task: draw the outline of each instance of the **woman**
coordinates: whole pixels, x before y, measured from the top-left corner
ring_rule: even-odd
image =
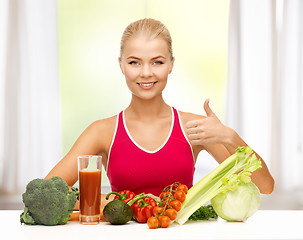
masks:
[[[165,186],[177,181],[181,182],[191,187],[193,179],[195,161],[200,151],[206,150],[219,164],[233,153],[237,147],[247,145],[234,130],[222,124],[209,106],[209,100],[205,100],[204,107],[207,116],[203,116],[179,111],[165,103],[162,94],[167,82],[168,76],[172,71],[174,63],[174,58],[172,52],[172,42],[169,32],[161,22],[151,19],[143,19],[132,23],[126,28],[122,36],[119,62],[121,70],[125,77],[127,85],[132,94],[131,102],[128,107],[117,115],[106,119],[102,119],[93,123],[82,133],[66,156],[54,167],[46,177],[59,176],[66,180],[70,187],[78,180],[77,165],[77,155],[103,155],[103,164],[106,170],[113,190],[117,191],[129,189],[137,193],[143,192],[158,195]],[[261,193],[269,194],[273,191],[274,181],[262,158],[262,169],[255,171],[252,176],[252,180],[257,186]]]

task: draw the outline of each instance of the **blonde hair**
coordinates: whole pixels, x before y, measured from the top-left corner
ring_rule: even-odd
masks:
[[[158,37],[164,39],[167,43],[169,52],[171,56],[171,58],[173,58],[172,45],[172,41],[171,36],[169,31],[163,23],[157,20],[149,18],[146,18],[133,22],[127,26],[123,33],[121,40],[120,47],[120,57],[121,59],[122,55],[126,42],[131,38],[135,36],[143,33],[147,35],[150,39],[154,39]]]

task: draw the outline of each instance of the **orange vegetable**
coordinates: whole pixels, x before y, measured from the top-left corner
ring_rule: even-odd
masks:
[[[155,229],[159,227],[159,222],[158,218],[154,217],[149,217],[147,221],[147,224],[150,229]]]
[[[175,189],[178,190],[182,190],[186,195],[188,191],[188,190],[187,186],[183,184],[181,184]]]
[[[176,200],[172,201],[168,204],[173,208],[177,211],[177,212],[181,210],[182,206],[182,204],[179,200]]]
[[[68,221],[79,221],[79,219],[80,211],[72,211],[74,212],[70,215],[70,220]],[[101,222],[105,222],[108,221],[104,218],[103,213],[103,208],[105,208],[100,206],[100,220]]]
[[[70,220],[68,221],[79,221],[79,216],[80,212],[78,211],[74,211],[70,216]]]
[[[178,200],[182,203],[185,201],[186,197],[186,195],[184,191],[182,190],[177,190],[174,195],[174,198]]]
[[[177,214],[178,214],[176,210],[173,208],[168,208],[170,209],[166,209],[165,212],[166,216],[168,216],[171,220],[175,220],[177,218]]]
[[[167,228],[171,223],[171,219],[167,216],[159,216],[158,219],[159,219],[159,223],[162,229],[163,228]]]
[[[158,216],[161,215],[164,210],[164,208],[159,206],[157,206],[153,208],[153,214],[154,216]]]

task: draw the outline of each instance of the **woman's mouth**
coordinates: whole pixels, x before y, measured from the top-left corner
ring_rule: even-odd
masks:
[[[146,89],[151,89],[157,82],[158,81],[154,82],[145,82],[147,83],[140,82],[142,83],[137,83],[141,88]]]

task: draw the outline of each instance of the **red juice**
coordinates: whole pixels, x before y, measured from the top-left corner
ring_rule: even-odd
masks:
[[[80,214],[83,215],[89,216],[98,215],[100,214],[101,188],[101,170],[93,171],[81,171],[80,169],[79,174],[79,181],[80,203]]]

